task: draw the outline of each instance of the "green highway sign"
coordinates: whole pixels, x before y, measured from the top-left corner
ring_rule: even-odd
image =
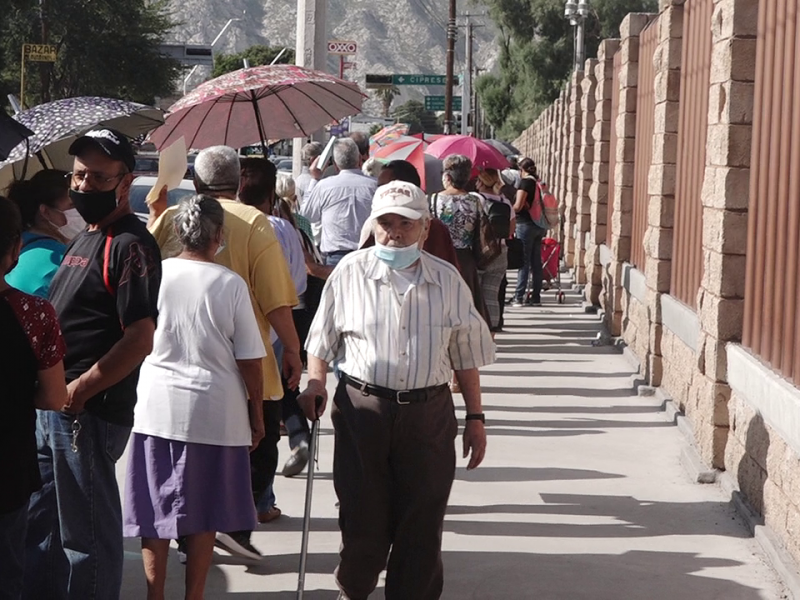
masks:
[[[424,101],[425,109],[431,111],[445,111],[445,96],[425,96]],[[462,111],[462,96],[453,96],[453,111]]]
[[[446,85],[446,75],[440,75],[408,74],[392,74],[392,85],[433,85],[442,86]]]

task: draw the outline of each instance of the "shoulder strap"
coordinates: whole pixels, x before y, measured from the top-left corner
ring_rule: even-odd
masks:
[[[103,278],[104,284],[108,292],[114,297],[116,293],[115,290],[110,281],[109,270],[110,256],[113,237],[113,233],[110,227],[106,234],[106,238],[104,250],[103,267]]]

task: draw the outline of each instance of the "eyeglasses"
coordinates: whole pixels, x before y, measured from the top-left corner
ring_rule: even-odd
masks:
[[[109,183],[126,175],[124,172],[113,176],[106,176],[102,173],[89,171],[84,172],[68,172],[65,176],[71,183],[74,187],[78,187],[87,180],[97,186],[104,186]]]

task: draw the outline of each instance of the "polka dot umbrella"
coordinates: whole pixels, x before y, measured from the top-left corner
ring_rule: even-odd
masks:
[[[246,68],[231,72],[203,83],[170,107],[164,124],[151,134],[150,140],[160,149],[168,146],[180,137],[184,137],[188,148],[199,149],[222,144],[237,148],[265,142],[269,139],[283,139],[307,136],[340,119],[360,112],[364,95],[355,83],[342,80],[331,75],[297,66],[281,64]]]
[[[14,177],[22,178],[43,167],[71,170],[72,160],[67,151],[73,140],[87,132],[100,126],[113,128],[130,137],[135,137],[151,130],[163,123],[163,111],[152,106],[116,99],[100,97],[73,97],[38,105],[15,115],[14,119],[35,133],[29,139],[13,148],[6,160],[0,164],[0,171],[6,172],[13,168]],[[37,160],[29,160],[35,156]]]

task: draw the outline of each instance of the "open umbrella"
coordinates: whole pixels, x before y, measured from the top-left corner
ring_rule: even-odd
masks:
[[[15,147],[4,162],[0,163],[0,170],[13,164],[14,177],[24,178],[29,157],[37,156],[38,161],[31,161],[31,167],[38,169],[36,165],[71,171],[73,159],[68,153],[68,148],[75,139],[90,130],[101,126],[113,128],[130,137],[135,137],[153,129],[163,122],[163,113],[160,109],[142,104],[104,97],[74,97],[41,104],[15,115],[14,119],[33,131],[34,135]]]
[[[402,138],[407,137],[407,133],[410,125],[402,123],[397,123],[386,127],[385,127],[370,137],[370,154],[376,152],[378,148],[385,146]]]
[[[204,148],[220,144],[239,147],[262,143],[269,139],[282,139],[306,136],[335,121],[360,112],[364,96],[356,84],[342,80],[328,74],[292,65],[282,64],[247,68],[228,73],[203,83],[170,107],[164,124],[151,134],[150,139],[159,149],[168,146],[180,137],[184,137],[188,148]]]
[[[491,145],[505,156],[507,157],[512,156],[518,156],[522,154],[516,147],[509,143],[501,140],[493,139],[484,139],[482,141],[489,145]]]
[[[509,167],[509,162],[497,149],[473,137],[460,135],[452,135],[443,137],[430,144],[425,152],[438,158],[443,159],[451,155],[458,154],[466,156],[472,161],[474,170],[482,168],[504,169]]]
[[[33,135],[33,132],[22,124],[8,116],[4,111],[0,111],[0,160],[4,160],[8,158],[9,153],[18,145],[22,143],[28,138]]]
[[[426,155],[424,150],[428,143],[414,137],[402,136],[401,138],[385,146],[378,148],[372,156],[386,163],[396,160],[405,160],[412,164],[420,175],[422,189],[427,191],[428,187],[428,183],[426,175]],[[427,155],[431,158],[436,159]]]

